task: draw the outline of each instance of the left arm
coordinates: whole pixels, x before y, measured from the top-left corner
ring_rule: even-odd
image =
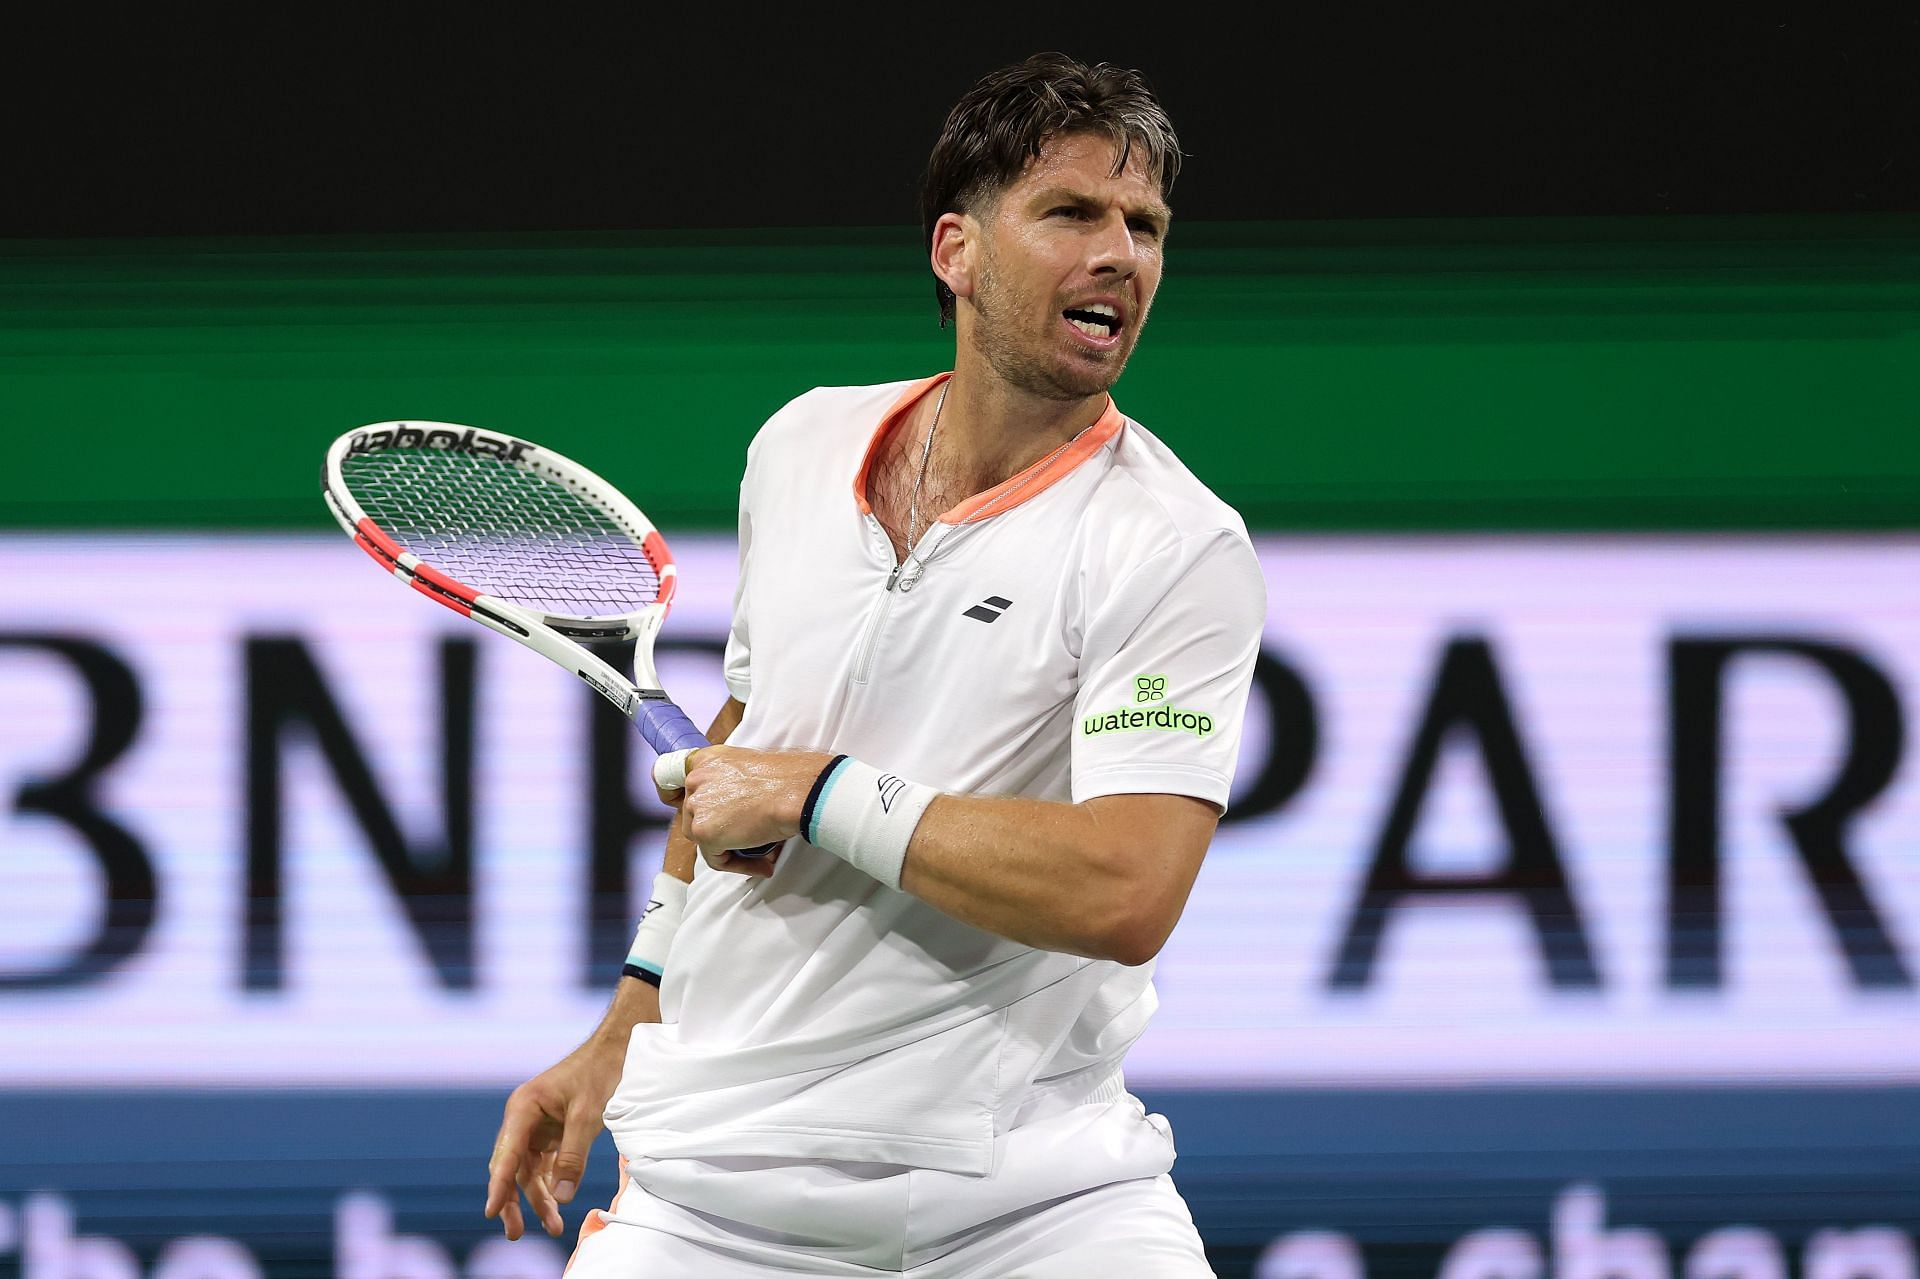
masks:
[[[1024,798],[941,794],[930,804],[912,833],[899,886],[960,921],[1031,946],[1133,964],[1145,963],[1159,952],[1181,914],[1219,817],[1213,804],[1173,794],[1114,794],[1074,804]],[[714,850],[750,847],[798,835],[805,797],[832,756],[816,752],[769,752],[717,746],[696,752],[689,762],[684,808],[687,829],[715,867],[759,877],[773,874],[771,859],[745,859]]]

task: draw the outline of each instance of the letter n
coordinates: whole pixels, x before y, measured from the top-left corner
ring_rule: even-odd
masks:
[[[249,637],[245,644],[247,855],[248,908],[244,932],[243,981],[248,990],[279,990],[284,980],[282,758],[288,737],[299,729],[310,733],[444,987],[463,990],[473,986],[472,890],[474,649],[469,639],[444,639],[439,647],[443,838],[412,847],[402,834],[363,751],[303,642],[295,637]]]

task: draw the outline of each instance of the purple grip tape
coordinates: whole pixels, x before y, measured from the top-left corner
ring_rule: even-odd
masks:
[[[656,754],[663,755],[680,750],[697,749],[712,744],[675,703],[662,699],[647,699],[642,701],[637,723],[642,735]],[[732,850],[736,855],[744,857],[763,857],[783,846],[777,842],[748,850]]]
[[[697,749],[710,744],[705,736],[673,702],[660,699],[649,699],[642,702],[637,723],[644,738],[657,754],[664,755],[678,750]]]

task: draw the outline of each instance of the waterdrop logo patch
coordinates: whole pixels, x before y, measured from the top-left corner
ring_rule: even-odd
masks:
[[[1167,678],[1162,674],[1142,674],[1134,677],[1135,702],[1133,706],[1088,716],[1082,720],[1082,735],[1088,737],[1109,733],[1155,730],[1185,733],[1200,737],[1210,735],[1216,725],[1207,713],[1177,707],[1166,702]]]

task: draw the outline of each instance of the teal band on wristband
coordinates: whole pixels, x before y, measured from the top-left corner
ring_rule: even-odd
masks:
[[[922,815],[938,794],[935,789],[878,769],[859,760],[843,757],[824,773],[808,827],[808,843],[837,856],[891,889],[899,890],[908,847]]]
[[[808,842],[817,844],[819,814],[825,806],[832,788],[849,763],[849,756],[837,755],[819,775],[803,808],[802,821],[802,835]]]

